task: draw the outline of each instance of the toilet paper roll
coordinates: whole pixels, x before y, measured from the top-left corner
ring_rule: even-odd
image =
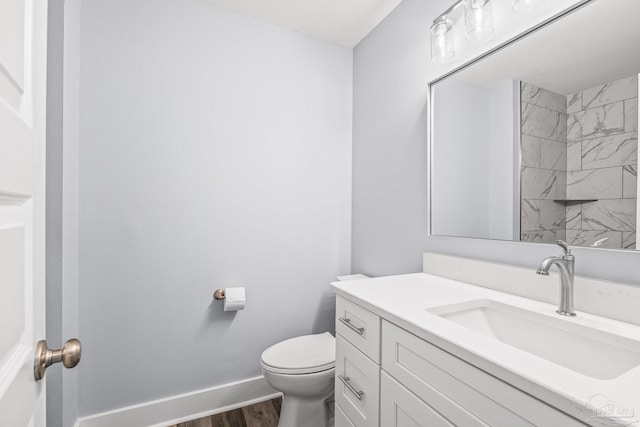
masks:
[[[235,287],[231,288],[225,288],[224,311],[236,311],[244,309],[246,300],[245,291],[245,287]]]

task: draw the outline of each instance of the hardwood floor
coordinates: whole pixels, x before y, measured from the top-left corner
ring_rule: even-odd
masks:
[[[277,398],[269,401],[259,403],[246,407],[186,422],[171,426],[169,427],[277,427],[278,423],[281,406],[281,398]]]

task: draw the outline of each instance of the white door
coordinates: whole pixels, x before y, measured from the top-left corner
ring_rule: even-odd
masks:
[[[44,229],[45,163],[46,61],[47,0],[0,0],[0,427],[45,426],[45,381],[36,382],[34,378],[34,348],[37,341],[45,337],[45,286]]]

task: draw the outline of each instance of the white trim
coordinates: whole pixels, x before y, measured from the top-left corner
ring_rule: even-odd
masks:
[[[633,249],[640,249],[640,247],[638,244],[638,236],[640,229],[640,196],[640,185],[637,186],[637,191],[636,198],[637,196],[636,219],[636,247]],[[636,102],[638,111],[637,123],[640,123],[640,84],[638,86],[638,97]],[[638,151],[638,154],[636,170],[636,182],[638,183],[637,175],[640,168],[640,151]],[[638,81],[640,82],[640,73],[638,73]],[[638,132],[639,126],[636,126],[636,133]],[[625,124],[625,131],[626,129],[626,122]]]
[[[60,328],[61,337],[82,337],[79,331],[79,193],[80,174],[79,165],[80,141],[80,63],[81,41],[81,0],[65,0],[63,14],[63,126],[62,156],[63,160],[62,175],[62,239],[61,292],[62,316]],[[64,426],[79,425],[80,375],[80,368],[65,372],[63,380],[58,375],[53,389],[61,390],[63,396],[59,422]]]
[[[224,412],[275,398],[282,395],[268,384],[263,376],[252,378],[211,388],[174,396],[80,418],[76,422],[75,427],[102,427],[125,426],[148,427],[164,427]]]
[[[513,78],[513,109],[514,113],[513,120],[513,139],[514,143],[513,158],[513,223],[512,228],[513,232],[513,236],[512,240],[517,241],[521,241],[521,181],[522,159],[522,147],[521,102],[521,81]]]

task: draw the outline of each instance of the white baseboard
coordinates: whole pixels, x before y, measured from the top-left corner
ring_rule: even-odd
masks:
[[[166,427],[179,423],[235,409],[271,399],[282,395],[268,385],[263,376],[257,377],[212,388],[166,398],[80,418],[74,427]]]

